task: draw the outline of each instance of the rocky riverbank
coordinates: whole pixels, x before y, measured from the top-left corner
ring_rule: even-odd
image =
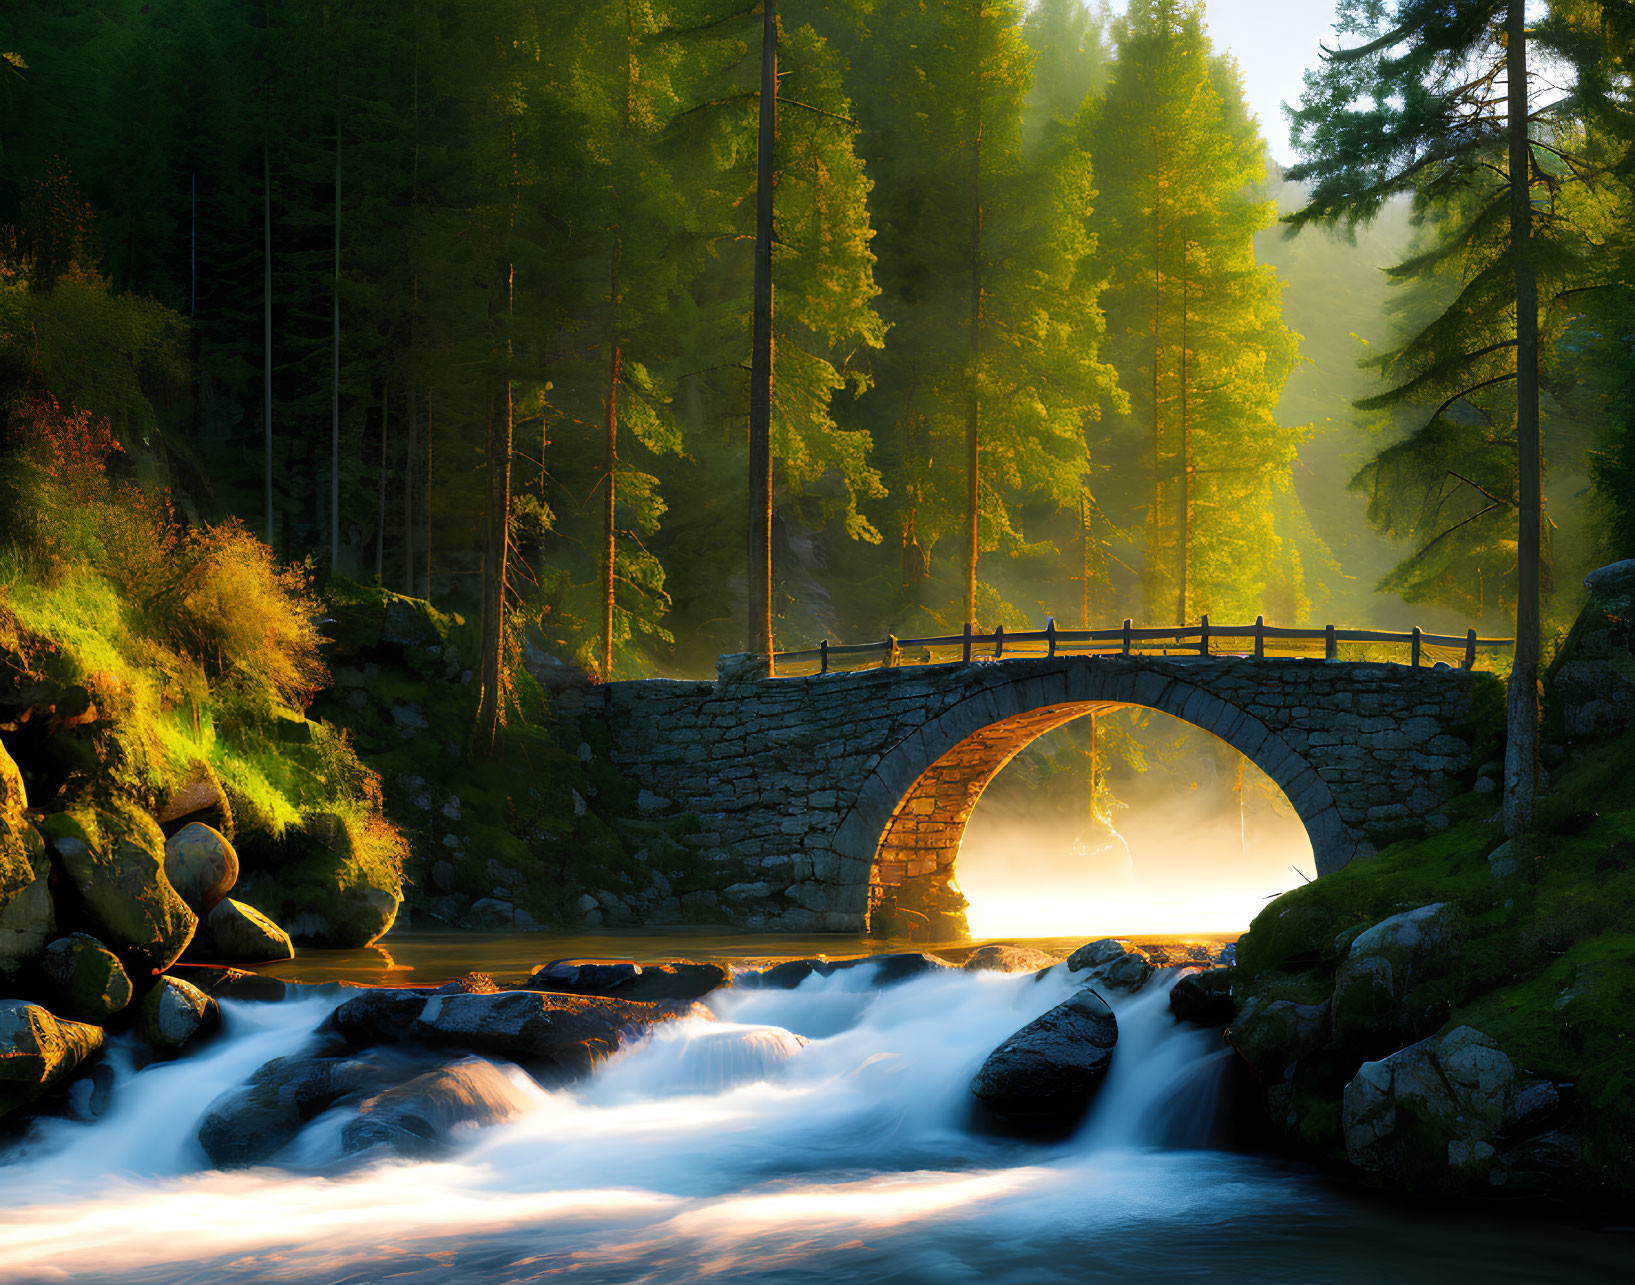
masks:
[[[1635,796],[1635,664],[1630,621],[1635,618],[1635,561],[1603,569],[1588,579],[1592,599],[1547,678],[1547,782],[1530,832],[1507,842],[1498,824],[1498,761],[1471,765],[1470,792],[1443,810],[1452,823],[1289,893],[1268,906],[1240,943],[1231,983],[1230,1041],[1250,1067],[1267,1137],[1368,1183],[1413,1196],[1543,1196],[1615,1206],[1635,1195]]]

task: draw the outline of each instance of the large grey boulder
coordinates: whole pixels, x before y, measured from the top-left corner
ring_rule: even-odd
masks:
[[[246,876],[241,886],[245,898],[285,929],[296,944],[333,948],[350,948],[371,944],[392,926],[402,901],[402,877],[396,862],[399,854],[389,839],[334,814],[317,814],[288,829],[262,864]]]
[[[966,971],[995,971],[1008,973],[1023,972],[1040,972],[1062,962],[1060,957],[1038,949],[1011,944],[991,943],[974,950],[960,965]]]
[[[1331,1015],[1333,1034],[1340,1045],[1362,1045],[1399,1032],[1410,1036],[1421,1033],[1410,1028],[1424,1015],[1413,1010],[1409,994],[1417,983],[1447,967],[1449,954],[1457,948],[1463,936],[1463,921],[1456,908],[1446,903],[1433,903],[1389,917],[1354,937],[1335,975]]]
[[[1185,973],[1171,988],[1168,998],[1169,1008],[1176,1019],[1202,1025],[1225,1026],[1235,1015],[1237,1009],[1232,997],[1233,969],[1216,968]]]
[[[100,806],[86,806],[46,816],[40,825],[57,872],[58,910],[65,921],[85,928],[122,959],[128,971],[139,980],[159,974],[177,960],[192,939],[198,918],[167,880],[164,870],[164,837],[155,821],[131,804],[116,802]]]
[[[378,1092],[402,1076],[400,1064],[376,1059],[349,1057],[291,1056],[276,1059],[257,1069],[246,1086],[229,1090],[216,1098],[207,1109],[198,1132],[199,1141],[213,1164],[220,1166],[255,1164],[267,1160],[295,1137],[305,1123],[347,1096]]]
[[[1139,990],[1150,978],[1154,970],[1151,958],[1139,948],[1115,939],[1101,939],[1081,946],[1068,956],[1066,963],[1070,972],[1086,971],[1102,985],[1110,989],[1129,991]]]
[[[1348,1160],[1361,1169],[1394,1175],[1417,1187],[1450,1188],[1491,1185],[1492,1174],[1510,1140],[1538,1130],[1560,1103],[1555,1086],[1516,1067],[1495,1041],[1473,1027],[1463,1026],[1421,1041],[1380,1060],[1363,1064],[1343,1091],[1341,1124]]]
[[[342,1148],[349,1153],[379,1147],[407,1156],[426,1156],[443,1150],[457,1126],[486,1126],[527,1111],[535,1100],[497,1064],[482,1058],[468,1057],[451,1065],[424,1073],[407,1082],[385,1090],[359,1104],[357,1117],[343,1127]]]
[[[138,1031],[145,1043],[154,1051],[163,1054],[174,1054],[197,1035],[215,1028],[220,1023],[219,1007],[214,999],[192,984],[175,977],[164,976],[142,997],[137,1010]]]
[[[131,982],[118,958],[92,936],[76,933],[49,943],[40,959],[40,970],[47,981],[53,1002],[62,1013],[77,1021],[101,1024],[130,1003],[133,993]]]
[[[216,959],[234,963],[259,963],[291,959],[295,955],[290,936],[269,918],[251,906],[230,898],[224,898],[215,904],[205,917],[200,932],[204,952]]]
[[[12,816],[0,805],[0,978],[14,978],[41,953],[58,929],[55,907],[49,888],[50,863],[42,838],[18,811]],[[14,774],[16,770],[0,747],[0,778],[8,765]],[[14,797],[22,797],[21,777],[17,777]],[[0,782],[0,794],[9,789]]]
[[[103,1047],[104,1032],[99,1026],[60,1019],[40,1005],[20,1000],[0,1000],[0,1116],[28,1102],[71,1074],[84,1061]]]
[[[191,822],[165,841],[164,869],[167,879],[196,915],[203,917],[232,890],[238,879],[239,863],[236,851],[230,841],[216,829],[199,822]]]
[[[1088,986],[1014,1033],[989,1055],[971,1082],[971,1092],[993,1115],[1010,1124],[1027,1130],[1057,1130],[1071,1125],[1083,1114],[1108,1071],[1119,1032],[1115,1015],[1101,996]]]
[[[1635,724],[1635,558],[1599,568],[1584,578],[1590,596],[1550,672],[1549,682],[1565,735],[1572,741],[1620,732]]]
[[[56,931],[55,909],[49,890],[50,865],[42,839],[25,818],[28,797],[19,767],[0,743],[0,978],[11,979],[36,958]]]
[[[566,994],[598,995],[646,1002],[695,1000],[712,991],[732,984],[732,973],[726,966],[712,962],[678,962],[642,965],[631,961],[602,961],[566,959],[552,962],[537,968],[525,985],[527,989]]]
[[[598,1062],[646,1033],[651,1027],[676,1015],[672,1007],[598,997],[543,993],[525,990],[484,994],[460,993],[427,995],[423,992],[372,990],[337,1007],[325,1026],[355,1045],[408,1041],[434,1048],[451,1048],[522,1062],[535,1069],[569,1079],[587,1072]]]
[[[1255,993],[1244,1000],[1226,1033],[1229,1041],[1256,1074],[1264,1079],[1274,1076],[1293,1063],[1318,1051],[1328,1042],[1331,1022],[1329,1002],[1305,1003],[1289,998],[1277,998]]]
[[[819,956],[784,961],[765,969],[749,971],[737,976],[735,984],[746,989],[792,989],[811,976],[829,977],[836,973],[857,969],[871,969],[873,985],[885,988],[925,974],[948,970],[952,966],[938,957],[918,952],[900,952],[837,960]]]

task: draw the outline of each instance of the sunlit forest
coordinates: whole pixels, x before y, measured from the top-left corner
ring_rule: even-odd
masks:
[[[424,599],[452,640],[440,718],[489,753],[540,715],[542,676],[709,675],[720,653],[753,649],[750,566],[769,557],[774,644],[781,648],[993,629],[1219,622],[1516,630],[1519,488],[1512,376],[1496,46],[1453,51],[1473,79],[1451,97],[1469,134],[1369,187],[1415,146],[1414,100],[1339,63],[1313,74],[1289,120],[1258,119],[1201,3],[848,0],[783,8],[770,70],[760,5],[697,2],[115,0],[97,9],[40,0],[0,15],[0,447],[5,466],[0,602],[11,630],[66,646],[79,674],[119,673],[163,727],[149,767],[161,776],[219,731],[243,752],[213,761],[274,825],[355,795],[360,751],[386,775],[426,765],[374,757],[365,731],[320,742],[307,777],[285,783],[275,730],[323,690],[323,649],[347,603]],[[1559,3],[1541,17],[1533,152],[1544,479],[1541,597],[1545,660],[1578,609],[1581,575],[1635,543],[1631,122],[1622,8]],[[995,791],[1015,803],[1066,773],[1081,785],[1071,809],[1103,831],[1149,761],[1195,760],[1176,788],[1210,787],[1234,807],[1276,790],[1224,747],[1123,714],[1041,741]],[[771,201],[771,529],[756,544],[749,459],[757,196]],[[1372,144],[1331,110],[1371,91],[1408,106]],[[763,73],[777,86],[772,183],[756,178]],[[1301,163],[1285,171],[1267,150],[1291,131]],[[347,726],[338,692],[314,712]]]
[[[54,402],[110,426],[132,474],[164,488],[189,523],[235,515],[286,560],[474,610],[504,532],[506,607],[515,629],[602,677],[705,670],[743,644],[745,437],[761,10],[685,3],[174,3],[18,4],[2,20],[3,385],[8,438],[26,435]],[[1504,633],[1514,550],[1503,516],[1514,482],[1481,397],[1445,411],[1429,436],[1412,432],[1447,394],[1405,341],[1470,278],[1477,255],[1456,189],[1390,208],[1356,238],[1274,226],[1302,197],[1266,159],[1265,137],[1287,126],[1249,115],[1233,58],[1211,46],[1202,5],[1141,1],[1117,18],[1073,0],[940,6],[858,0],[786,9],[779,46],[775,239],[774,608],[779,646],[958,630],[968,554],[967,420],[978,421],[976,619],[986,627],[1266,617],[1280,623],[1366,618],[1403,602]],[[1561,161],[1547,188],[1559,265],[1546,320],[1553,582],[1566,587],[1611,544],[1626,472],[1628,185],[1616,164]],[[1552,118],[1564,146],[1610,156],[1621,120]],[[1400,389],[1357,412],[1351,398]]]

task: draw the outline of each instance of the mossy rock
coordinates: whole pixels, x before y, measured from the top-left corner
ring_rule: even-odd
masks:
[[[0,743],[0,821],[7,820],[20,821],[28,805],[26,791],[20,770],[2,743]]]
[[[56,932],[56,914],[49,888],[50,864],[42,838],[25,820],[0,816],[0,977],[13,977],[41,952]]]
[[[129,1004],[133,994],[131,982],[118,958],[95,938],[83,933],[75,933],[48,943],[39,967],[51,986],[53,1004],[63,1013],[76,1021],[102,1023]]]
[[[220,1020],[219,1007],[214,999],[190,983],[174,977],[162,977],[141,999],[137,1012],[137,1029],[142,1039],[151,1049],[162,1054],[177,1052],[194,1037],[215,1028]]]
[[[294,953],[290,937],[272,920],[253,907],[230,898],[225,898],[214,906],[204,920],[200,934],[203,953],[215,959],[238,963],[262,963],[290,959]]]
[[[204,916],[234,888],[239,874],[239,861],[232,843],[219,831],[200,822],[191,822],[165,841],[164,869],[167,879],[196,915]]]
[[[0,1116],[30,1101],[70,1074],[76,1067],[102,1047],[105,1032],[98,1026],[60,1019],[40,1005],[19,1000],[0,1001]]]
[[[113,802],[48,815],[40,825],[58,875],[59,908],[65,920],[84,927],[121,957],[128,970],[138,978],[158,975],[178,959],[194,935],[198,918],[167,880],[164,870],[164,837],[156,822],[132,804]]]
[[[392,846],[336,814],[318,814],[287,832],[279,843],[277,869],[258,869],[245,879],[244,888],[260,910],[283,927],[295,944],[334,948],[351,948],[370,944],[391,928],[403,898],[402,880]]]

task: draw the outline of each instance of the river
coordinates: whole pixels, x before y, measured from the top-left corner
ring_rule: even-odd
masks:
[[[1136,1278],[1319,1282],[1628,1281],[1635,1238],[1525,1214],[1434,1210],[1365,1195],[1297,1164],[1225,1147],[1232,1061],[1216,1033],[1177,1025],[1169,1015],[1164,974],[1136,996],[1111,995],[1121,1030],[1113,1067],[1092,1112],[1072,1138],[1042,1145],[991,1135],[974,1120],[967,1084],[986,1054],[1018,1027],[1069,995],[1078,979],[946,971],[879,989],[868,967],[809,978],[792,991],[730,989],[707,997],[719,1021],[681,1020],[615,1057],[578,1087],[548,1091],[514,1071],[523,1113],[485,1129],[467,1128],[449,1153],[431,1161],[340,1157],[341,1109],[319,1118],[271,1166],[213,1171],[193,1135],[207,1105],[270,1058],[294,1051],[347,992],[332,984],[299,987],[283,1003],[224,1002],[222,1035],[187,1058],[132,1071],[127,1049],[114,1047],[112,1104],[96,1122],[43,1119],[9,1147],[0,1166],[0,1275],[9,1282],[515,1282],[565,1278],[579,1282],[1078,1282]],[[476,966],[503,978],[536,941],[404,935],[390,954],[306,955],[281,971],[312,981],[340,971],[434,982]],[[758,956],[765,942],[668,939],[614,942],[631,955]],[[810,1041],[785,1061],[758,1056],[784,1030]]]

